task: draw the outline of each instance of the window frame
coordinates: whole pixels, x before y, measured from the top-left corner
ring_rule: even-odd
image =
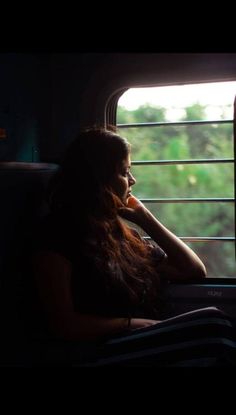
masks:
[[[194,125],[219,124],[233,124],[233,139],[234,153],[233,158],[209,159],[169,160],[162,160],[142,161],[136,160],[132,161],[132,165],[149,165],[198,164],[230,163],[234,163],[234,184],[236,175],[235,158],[236,144],[235,146],[236,136],[236,97],[235,95],[234,106],[233,119],[219,120],[211,120],[168,122],[155,122],[124,124],[117,124],[117,110],[120,97],[128,90],[132,88],[137,88],[137,86],[131,86],[128,88],[123,89],[112,96],[106,109],[105,125],[112,124],[120,129],[125,128],[134,128],[166,126]],[[235,194],[233,198],[185,198],[139,199],[144,203],[193,203],[198,202],[209,203],[213,202],[217,203],[224,202],[234,204],[234,211],[235,209]],[[198,237],[190,236],[180,237],[181,240],[188,242],[196,242],[203,241],[209,243],[216,241],[223,242],[229,241],[235,243],[235,233],[233,238],[225,236],[221,237]],[[214,276],[206,278],[212,282],[214,280],[225,279],[228,281],[236,283],[236,277],[226,277],[228,276],[221,277]],[[145,88],[149,87],[151,88],[161,86],[159,85],[146,85]],[[185,85],[189,85],[194,84],[194,82],[186,82]],[[218,82],[223,82],[226,80],[218,80]],[[207,83],[205,80],[200,83]]]

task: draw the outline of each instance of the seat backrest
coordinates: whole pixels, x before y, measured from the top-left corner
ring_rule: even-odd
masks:
[[[9,162],[0,162],[0,193],[1,197],[0,210],[0,269],[4,260],[5,254],[19,242],[17,238],[22,236],[21,230],[24,234],[28,227],[32,225],[36,216],[42,213],[43,206],[42,199],[45,189],[51,176],[58,168],[57,164],[39,163]]]
[[[46,213],[47,207],[46,203],[43,198],[44,193],[49,180],[59,167],[55,164],[41,163],[7,162],[0,162],[0,265],[0,285],[1,329],[5,326],[6,331],[11,332],[11,327],[14,313],[13,309],[14,293],[15,285],[17,277],[11,274],[12,265],[17,253],[20,253],[28,234],[34,232],[34,226],[38,217]]]

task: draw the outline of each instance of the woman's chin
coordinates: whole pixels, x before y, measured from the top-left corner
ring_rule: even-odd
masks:
[[[128,198],[123,198],[122,201],[123,205],[127,207],[128,205]]]
[[[129,193],[125,195],[122,197],[120,197],[121,202],[126,206],[128,206],[129,202],[129,199],[132,198],[132,195],[129,191]]]
[[[125,198],[124,199],[124,203],[127,207],[128,205],[130,197],[131,199],[131,194],[130,194]]]

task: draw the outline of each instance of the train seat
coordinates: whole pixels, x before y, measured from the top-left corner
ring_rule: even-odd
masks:
[[[8,337],[11,344],[10,338],[20,338],[20,328],[17,323],[17,309],[14,309],[14,295],[17,295],[17,277],[16,272],[12,272],[12,264],[16,255],[20,253],[28,234],[34,230],[35,221],[38,216],[44,214],[47,210],[47,206],[43,199],[43,195],[48,182],[53,173],[57,170],[58,166],[56,164],[48,163],[14,162],[0,162],[0,193],[1,197],[0,210],[0,299],[1,315],[0,330],[7,342]]]
[[[57,168],[57,164],[39,163],[9,162],[0,162],[0,192],[1,196],[0,211],[0,267],[8,248],[21,241],[16,241],[16,236],[21,236],[15,234],[18,229],[23,231],[25,227],[32,224],[35,216],[42,213],[43,204],[42,203],[42,196],[48,181]]]

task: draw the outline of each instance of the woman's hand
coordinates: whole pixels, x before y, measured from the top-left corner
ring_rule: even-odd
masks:
[[[118,212],[121,217],[137,224],[141,226],[144,217],[148,211],[141,201],[132,195],[128,198],[128,202],[126,207],[124,207],[120,208]]]
[[[154,325],[161,322],[160,320],[143,319],[139,318],[132,318],[130,321],[130,329],[133,330],[142,328]]]
[[[206,268],[198,256],[179,238],[168,229],[134,196],[130,196],[128,200],[127,206],[119,209],[120,216],[136,224],[146,232],[146,234],[150,236],[152,240],[156,242],[163,250],[166,253],[167,257],[162,265],[164,267],[161,272],[165,272],[169,280],[179,279],[184,280],[190,278],[194,279],[206,277]]]

